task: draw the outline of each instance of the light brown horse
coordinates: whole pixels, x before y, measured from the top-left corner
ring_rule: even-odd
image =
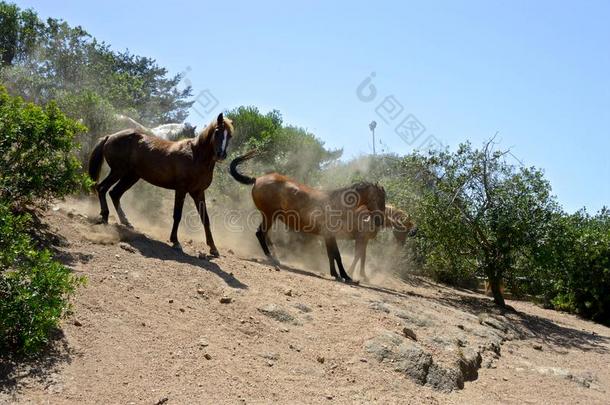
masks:
[[[382,187],[369,183],[358,183],[348,187],[331,191],[322,191],[306,186],[278,173],[270,173],[257,178],[245,176],[237,171],[238,164],[255,156],[256,152],[252,151],[233,160],[230,166],[230,173],[240,184],[253,185],[252,196],[255,205],[262,215],[262,221],[256,233],[257,238],[264,253],[276,266],[280,263],[269,248],[273,246],[267,235],[275,220],[280,220],[291,230],[318,235],[324,237],[329,263],[331,276],[342,279],[347,282],[352,281],[344,269],[336,239],[344,237],[352,232],[352,228],[362,221],[358,216],[360,212],[366,210],[367,217],[374,227],[382,226],[385,203],[385,191]],[[336,271],[335,261],[339,270],[339,276]]]
[[[360,274],[363,279],[366,279],[365,266],[366,256],[366,252],[368,241],[375,238],[379,229],[378,227],[372,227],[366,221],[367,216],[371,214],[365,210],[361,210],[359,217],[362,221],[351,235],[349,239],[355,239],[355,255],[352,263],[350,267],[350,272],[354,278],[353,271],[358,261],[360,261]],[[389,204],[385,206],[383,224],[383,228],[392,228],[395,239],[400,246],[404,245],[407,236],[413,236],[417,229],[413,221],[407,213]]]
[[[101,208],[101,223],[108,223],[109,210],[106,199],[106,194],[112,185],[118,182],[109,193],[121,223],[126,226],[132,227],[120,205],[120,197],[141,178],[156,186],[175,190],[175,197],[172,228],[170,239],[176,249],[181,249],[177,236],[178,228],[182,215],[184,201],[187,193],[192,197],[205,228],[206,242],[210,249],[210,253],[215,256],[219,254],[212,237],[209,218],[206,207],[204,192],[212,182],[215,163],[226,158],[227,150],[233,131],[232,123],[221,114],[212,122],[195,138],[173,142],[147,135],[136,129],[127,129],[102,138],[91,153],[89,164],[89,176],[97,182],[104,159],[110,167],[110,174],[96,186]]]

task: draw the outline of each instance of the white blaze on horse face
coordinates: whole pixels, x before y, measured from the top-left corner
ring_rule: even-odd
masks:
[[[228,136],[227,137],[228,132],[225,128],[223,136],[222,147],[221,149],[222,153],[226,153],[227,142]]]

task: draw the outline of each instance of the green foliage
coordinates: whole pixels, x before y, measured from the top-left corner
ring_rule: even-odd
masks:
[[[52,260],[49,250],[36,248],[26,233],[29,220],[27,216],[14,216],[7,204],[0,203],[0,353],[15,350],[27,354],[33,354],[46,344],[51,331],[57,327],[60,319],[70,308],[68,298],[84,280],[73,275],[70,270]]]
[[[35,352],[45,344],[51,331],[57,327],[60,318],[69,308],[68,298],[82,280],[72,275],[69,269],[52,260],[50,252],[34,245],[28,233],[29,215],[13,213],[73,192],[85,184],[86,180],[80,169],[80,163],[73,153],[75,147],[74,138],[76,134],[84,132],[86,128],[65,116],[53,102],[43,108],[24,102],[21,98],[9,96],[4,88],[0,86],[0,168],[0,352],[16,350],[28,354]]]
[[[409,179],[418,196],[413,212],[423,239],[420,247],[427,268],[443,277],[466,279],[479,275],[485,275],[490,282],[496,303],[503,305],[504,301],[499,289],[501,282],[511,274],[519,257],[532,249],[543,235],[548,221],[557,207],[554,199],[550,193],[550,186],[540,171],[533,168],[516,169],[503,159],[507,152],[492,151],[493,144],[490,140],[482,150],[473,149],[470,144],[462,144],[454,154],[446,151],[431,152],[426,156],[416,153],[405,158],[405,171],[410,172]]]
[[[53,102],[44,109],[33,104],[25,102],[19,98],[9,96],[4,88],[0,87],[0,157],[0,199],[19,207],[29,204],[47,200],[52,197],[63,196],[73,192],[84,185],[85,179],[80,170],[80,163],[73,153],[75,147],[74,136],[85,131],[85,127],[67,118]]]
[[[582,210],[571,215],[557,213],[548,224],[548,234],[541,242],[539,247],[527,262],[528,277],[521,277],[526,281],[520,287],[528,293],[542,297],[546,303],[557,309],[573,312],[602,323],[610,324],[610,211],[604,207],[595,217]]]

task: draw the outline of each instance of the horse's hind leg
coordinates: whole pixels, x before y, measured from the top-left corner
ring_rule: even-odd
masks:
[[[117,184],[117,185],[112,188],[109,193],[114,205],[118,215],[120,223],[129,228],[133,228],[129,222],[124,212],[121,207],[120,202],[122,195],[138,181],[139,177],[133,174],[129,174],[124,176],[123,176]]]
[[[118,181],[121,177],[116,173],[111,170],[107,177],[95,187],[97,191],[101,209],[100,213],[101,217],[101,223],[108,224],[109,211],[106,199],[106,194],[112,185]]]
[[[336,240],[335,236],[325,238],[328,258],[329,257],[331,276],[337,278],[337,274],[335,269],[334,262],[336,261],[340,276],[347,282],[351,282],[352,280],[345,271],[342,262]]]
[[[263,220],[259,226],[256,232],[256,236],[262,249],[264,253],[271,261],[275,266],[279,265],[279,261],[272,253],[269,247],[271,244],[268,238],[268,233],[272,225],[272,221],[267,216],[263,214]]]

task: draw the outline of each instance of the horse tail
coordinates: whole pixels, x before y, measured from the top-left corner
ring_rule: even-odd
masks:
[[[104,158],[103,154],[103,150],[104,146],[107,141],[109,136],[106,136],[99,141],[94,148],[90,156],[89,161],[88,171],[89,175],[96,183],[99,178],[100,173]]]
[[[237,169],[238,165],[247,160],[251,159],[257,155],[257,150],[252,150],[243,155],[238,157],[233,160],[230,164],[230,173],[235,180],[243,184],[250,185],[255,183],[256,179],[255,177],[246,176],[238,172]]]

